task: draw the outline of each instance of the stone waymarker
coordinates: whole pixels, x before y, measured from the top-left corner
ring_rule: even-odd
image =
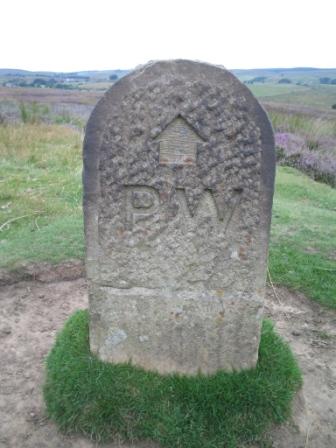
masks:
[[[84,194],[87,265],[90,295],[90,349],[104,361],[119,362],[130,361],[136,365],[161,372],[212,373],[219,369],[236,370],[255,366],[257,359],[265,284],[265,275],[275,167],[273,133],[265,112],[245,86],[226,70],[206,64],[180,60],[152,63],[138,69],[115,84],[98,103],[87,125],[84,149]]]

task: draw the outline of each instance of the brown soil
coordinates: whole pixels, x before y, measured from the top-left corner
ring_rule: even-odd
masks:
[[[336,312],[322,307],[308,299],[304,295],[291,292],[283,288],[268,291],[265,310],[265,314],[271,318],[275,324],[278,332],[289,344],[297,358],[303,374],[304,384],[293,405],[293,420],[288,424],[274,429],[271,434],[274,448],[336,448]]]
[[[70,447],[87,448],[97,446],[93,442],[76,436],[66,436],[59,433],[55,425],[46,418],[41,390],[43,382],[44,360],[54,341],[56,332],[61,328],[65,320],[74,310],[87,307],[87,293],[85,281],[81,278],[75,280],[46,282],[36,281],[28,281],[2,286],[0,290],[0,339],[2,348],[0,370],[0,448],[66,448]],[[290,344],[297,357],[304,375],[304,384],[303,389],[295,400],[293,421],[281,427],[273,428],[270,435],[274,448],[331,448],[336,446],[336,313],[322,308],[299,294],[291,293],[284,289],[277,289],[277,299],[271,289],[268,293],[265,313],[273,319],[279,332]],[[118,442],[107,446],[113,448],[130,446]],[[145,442],[137,447],[149,447],[155,445]]]
[[[16,266],[13,270],[8,270],[0,267],[0,286],[8,285],[24,281],[35,281],[45,283],[50,283],[59,281],[76,280],[85,276],[84,262],[80,260],[70,260],[56,265],[45,262],[43,263],[22,263]]]

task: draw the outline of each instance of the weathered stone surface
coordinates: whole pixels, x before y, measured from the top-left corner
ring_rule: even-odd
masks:
[[[266,262],[275,168],[273,134],[266,114],[245,86],[224,69],[206,64],[180,60],[157,62],[144,66],[116,83],[99,102],[88,122],[84,147],[84,198],[87,251],[87,272],[90,289],[90,343],[92,351],[105,361],[120,362],[131,360],[134,364],[161,372],[212,373],[219,369],[234,370],[253,367],[257,360],[265,282]]]

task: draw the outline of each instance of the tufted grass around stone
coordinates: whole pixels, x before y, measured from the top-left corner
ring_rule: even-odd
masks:
[[[126,364],[110,364],[99,361],[89,350],[88,311],[78,311],[68,319],[47,359],[46,366],[47,371],[44,392],[48,415],[56,422],[62,431],[80,433],[98,441],[121,440],[151,440],[158,443],[163,447],[196,448],[233,448],[261,440],[270,424],[283,422],[290,416],[292,399],[302,382],[300,370],[289,348],[274,331],[271,321],[264,321],[259,352],[259,360],[256,369],[235,373],[220,372],[211,376],[198,375],[193,377],[178,375],[161,375]]]

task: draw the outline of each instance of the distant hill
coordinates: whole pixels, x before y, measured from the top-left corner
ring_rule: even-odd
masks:
[[[30,71],[26,70],[7,68],[2,68],[0,71],[0,85],[11,87],[47,87],[77,89],[98,89],[107,88],[101,84],[114,82],[127,74],[130,70],[121,69],[109,70],[92,70],[73,72]],[[322,84],[331,84],[336,85],[336,68],[293,67],[295,68],[234,69],[230,70],[233,73],[243,82],[247,84],[295,84],[301,86],[312,86]]]
[[[121,77],[127,74],[131,70],[121,70],[123,69],[110,70],[96,71],[98,70],[89,71],[67,72],[61,72],[39,71],[31,71],[18,69],[4,68],[0,68],[0,77],[14,76],[27,77],[53,77],[57,78],[64,77],[70,78],[77,77],[89,77],[93,79],[109,79],[109,76],[114,75]]]
[[[321,71],[325,74],[327,71],[334,72],[336,68],[325,68],[303,67],[295,67],[293,68],[265,68],[243,69],[236,69],[230,70],[237,74],[247,74],[252,76],[260,74],[268,75],[270,76],[283,73],[290,74],[300,74],[305,73],[311,74],[311,72],[314,74]]]
[[[297,67],[293,68],[274,68],[252,69],[235,69],[231,70],[237,77],[243,81],[254,82],[280,83],[282,79],[288,79],[291,83],[306,84],[310,85],[315,84],[319,84],[321,78],[336,79],[336,68],[325,68],[303,67]]]
[[[118,70],[113,70],[93,71],[83,71],[77,72],[78,75],[87,76],[88,76],[95,79],[101,79],[99,78],[108,79],[112,75],[117,75],[119,79],[120,78],[124,76],[130,72],[130,70],[116,69]]]
[[[73,89],[93,89],[95,90],[101,88],[96,84],[109,83],[114,82],[128,73],[130,71],[118,69],[114,70],[94,71],[62,72],[36,71],[31,71],[18,69],[4,68],[0,70],[0,86],[15,87],[35,87],[50,88]]]

